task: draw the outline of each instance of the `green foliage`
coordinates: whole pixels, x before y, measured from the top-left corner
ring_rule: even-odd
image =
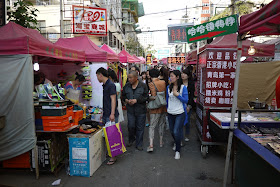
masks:
[[[253,2],[249,1],[237,1],[235,4],[235,14],[239,14],[239,16],[240,16],[251,13],[252,11],[253,13],[253,8],[255,5]],[[210,21],[218,19],[231,15],[231,9],[229,6],[228,8],[212,17],[211,17]]]
[[[147,48],[145,48],[145,54],[152,54],[152,58],[154,59],[156,57],[153,55],[157,52],[154,48],[153,50],[153,45],[149,44]]]
[[[8,11],[7,10],[8,20],[11,21],[12,21],[24,27],[29,28],[36,29],[40,30],[37,27],[38,22],[37,21],[37,12],[39,12],[38,9],[34,8],[32,3],[31,2],[27,0],[28,1],[22,0],[18,0],[20,1],[15,2],[12,7],[7,7]]]
[[[138,56],[142,56],[143,55],[144,57],[144,49],[139,42],[137,38],[136,39],[133,37],[128,37],[128,41],[126,43],[126,47],[127,51],[131,54],[133,54],[137,55],[137,49],[138,51]]]

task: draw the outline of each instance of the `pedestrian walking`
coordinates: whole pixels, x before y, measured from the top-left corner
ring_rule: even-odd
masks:
[[[159,79],[165,81],[166,85],[166,87],[168,86],[170,82],[169,79],[169,69],[167,67],[163,66],[162,68],[161,66],[160,72]],[[168,116],[166,114],[166,130],[169,130]]]
[[[144,84],[145,82],[146,84],[147,76],[146,71],[143,71],[141,74],[141,78]]]
[[[151,78],[149,74],[149,70],[150,71],[149,69],[146,73],[146,81],[145,81],[148,88],[148,93],[150,98],[151,95],[148,84],[151,82]],[[150,125],[150,116],[149,109],[147,109],[146,122],[146,127],[149,127]],[[148,104],[148,101],[147,102]]]
[[[105,68],[101,67],[96,72],[97,78],[100,83],[103,83],[103,115],[102,120],[105,125],[109,121],[118,123],[117,99],[116,87],[115,85],[108,77],[108,72]],[[116,158],[114,157],[112,157],[107,163],[108,165],[112,165],[116,162]]]
[[[150,143],[148,148],[147,146],[147,152],[153,152],[154,145],[153,147],[153,145],[155,128],[158,126],[159,132],[160,141],[159,139],[160,145],[160,147],[163,147],[163,137],[164,129],[166,118],[166,113],[167,111],[166,106],[162,106],[162,107],[155,109],[150,109],[150,120],[149,133],[149,137]],[[160,73],[158,69],[153,69],[148,73],[150,73],[151,81],[148,85],[151,93],[151,97],[153,101],[157,95],[157,92],[166,92],[166,90],[165,81],[161,80],[158,78]]]
[[[131,71],[128,76],[128,80],[129,82],[124,86],[122,94],[122,98],[126,105],[127,111],[128,126],[129,138],[129,142],[127,145],[128,147],[132,146],[133,142],[136,141],[135,145],[138,150],[142,151],[143,149],[143,140],[144,130],[146,118],[146,102],[148,99],[148,90],[147,86],[143,82],[138,80],[138,73],[135,71]]]
[[[188,103],[188,91],[186,87],[183,84],[181,76],[181,72],[179,70],[175,70],[170,73],[170,80],[171,84],[167,87],[167,92],[166,96],[167,104],[167,109],[169,124],[171,134],[175,142],[173,149],[175,152],[175,159],[180,159],[180,156],[181,144],[183,127],[186,115],[186,105],[184,105]]]
[[[190,118],[192,110],[195,104],[194,101],[194,92],[195,88],[194,84],[192,80],[192,72],[188,69],[184,69],[181,74],[182,80],[183,80],[183,84],[188,90],[188,95],[189,97],[188,102],[186,105],[186,109],[187,113],[184,124],[185,128],[185,135],[183,132],[182,138],[187,142],[189,141],[190,125]]]
[[[116,74],[114,70],[110,69],[109,68],[108,73],[109,79],[114,83],[116,87],[117,99],[117,106],[119,107],[117,107],[119,115],[118,118],[118,123],[123,122],[124,120],[123,112],[122,107],[121,98],[120,100],[121,94],[121,86],[119,82]]]

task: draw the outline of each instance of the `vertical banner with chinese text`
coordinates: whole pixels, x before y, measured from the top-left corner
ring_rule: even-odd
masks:
[[[107,35],[107,13],[106,9],[102,8],[94,7],[86,7],[73,5],[73,33],[77,34],[84,33],[95,35],[103,36]]]
[[[198,76],[198,89],[199,95],[198,99],[200,103],[204,106],[213,107],[231,107],[232,103],[234,84],[236,65],[237,55],[237,51],[234,49],[207,49],[199,55]]]

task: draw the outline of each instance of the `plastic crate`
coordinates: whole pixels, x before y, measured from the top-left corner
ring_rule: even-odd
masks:
[[[47,126],[65,126],[69,125],[69,115],[66,115],[62,116],[42,116],[43,125],[44,127]]]
[[[66,100],[62,101],[40,101],[39,103],[43,106],[54,106],[58,107],[67,106],[67,102],[69,101],[64,101]]]
[[[71,124],[66,125],[68,126],[44,126],[43,129],[45,131],[62,132],[67,131],[70,127],[71,129]]]
[[[67,108],[65,107],[66,108],[58,109],[41,109],[41,115],[44,116],[62,116],[66,115]]]
[[[31,168],[30,159],[30,153],[28,152],[25,153],[20,155],[16,157],[3,161],[3,168]]]

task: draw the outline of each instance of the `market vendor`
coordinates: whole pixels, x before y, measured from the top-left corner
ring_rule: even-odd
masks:
[[[42,84],[48,84],[52,87],[53,86],[52,82],[48,79],[46,77],[44,73],[42,72],[38,72],[40,73],[34,74],[34,85],[36,86]]]
[[[74,81],[70,81],[66,83],[65,87],[66,99],[68,99],[74,103],[77,104],[79,103],[79,99],[81,90],[81,84],[85,81],[85,77],[82,75],[76,72],[76,77]]]

